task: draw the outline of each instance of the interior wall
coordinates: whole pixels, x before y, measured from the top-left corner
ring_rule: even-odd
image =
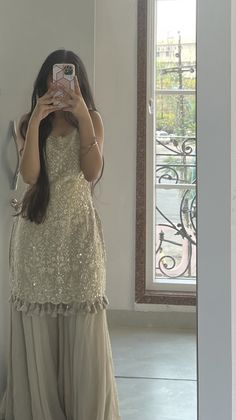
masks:
[[[103,178],[99,181],[100,185],[96,187],[98,199],[96,200],[103,222],[105,239],[108,257],[107,272],[107,293],[110,300],[110,309],[121,309],[132,310],[134,306],[135,284],[134,272],[135,268],[135,207],[136,173],[136,119],[137,97],[137,71],[136,67],[137,41],[137,0],[96,0],[95,48],[95,95],[98,108],[103,118],[105,130],[104,150],[105,164]]]
[[[197,115],[198,163],[198,333],[198,378],[199,420],[232,420],[232,389],[231,316],[231,85],[230,81],[231,73],[231,35],[230,30],[231,14],[231,0],[226,0],[198,0],[197,49]]]
[[[231,354],[232,352],[232,420],[236,420],[236,257],[235,259],[236,251],[236,168],[235,164],[236,160],[236,41],[236,1],[232,0],[231,3],[231,323],[232,345]]]

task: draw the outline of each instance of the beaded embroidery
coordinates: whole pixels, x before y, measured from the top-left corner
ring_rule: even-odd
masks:
[[[106,308],[109,302],[105,294],[106,282],[106,253],[102,226],[100,218],[93,202],[89,183],[84,177],[79,164],[79,133],[77,130],[63,137],[48,137],[46,147],[47,162],[50,187],[50,199],[44,223],[38,225],[19,216],[14,219],[9,248],[10,295],[9,300],[14,304],[15,308],[29,314],[41,314],[48,313],[55,317],[59,313],[66,315],[78,313],[78,311],[95,313],[99,310]]]

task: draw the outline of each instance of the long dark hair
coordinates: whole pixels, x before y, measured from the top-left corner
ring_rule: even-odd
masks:
[[[50,191],[49,180],[46,165],[46,140],[52,130],[52,124],[55,113],[52,112],[40,122],[39,131],[39,142],[40,172],[36,183],[31,186],[25,193],[21,203],[21,211],[13,216],[21,215],[27,219],[38,224],[43,223],[46,216],[46,212],[50,196]],[[47,80],[49,75],[52,74],[52,68],[54,64],[61,63],[71,63],[75,65],[75,74],[77,75],[82,95],[89,110],[97,111],[95,105],[86,70],[81,58],[73,52],[64,49],[60,49],[50,53],[42,65],[33,86],[34,87],[31,99],[31,109],[19,126],[21,135],[25,139],[29,121],[37,102],[37,97],[43,96],[48,90]],[[79,125],[77,120],[71,112],[65,112],[65,119],[79,130]],[[104,156],[103,159],[103,164],[100,177],[94,182],[90,182],[91,192],[92,194],[95,186],[102,176],[104,168]]]

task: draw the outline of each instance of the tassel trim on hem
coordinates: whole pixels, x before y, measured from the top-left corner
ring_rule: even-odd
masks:
[[[57,317],[58,314],[61,314],[65,316],[74,315],[80,312],[85,313],[97,313],[101,310],[106,309],[109,304],[108,299],[106,295],[100,296],[92,302],[86,301],[82,302],[62,303],[55,304],[51,302],[40,303],[38,302],[31,303],[24,300],[12,294],[7,301],[13,303],[14,308],[19,311],[23,311],[27,315],[41,315],[48,314],[52,317]]]

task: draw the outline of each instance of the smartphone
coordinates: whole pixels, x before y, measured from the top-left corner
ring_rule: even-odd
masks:
[[[70,89],[75,90],[75,68],[74,64],[68,63],[61,63],[57,64],[53,64],[53,83],[58,82]],[[63,91],[59,90],[55,93],[54,97],[62,99],[64,95]]]

